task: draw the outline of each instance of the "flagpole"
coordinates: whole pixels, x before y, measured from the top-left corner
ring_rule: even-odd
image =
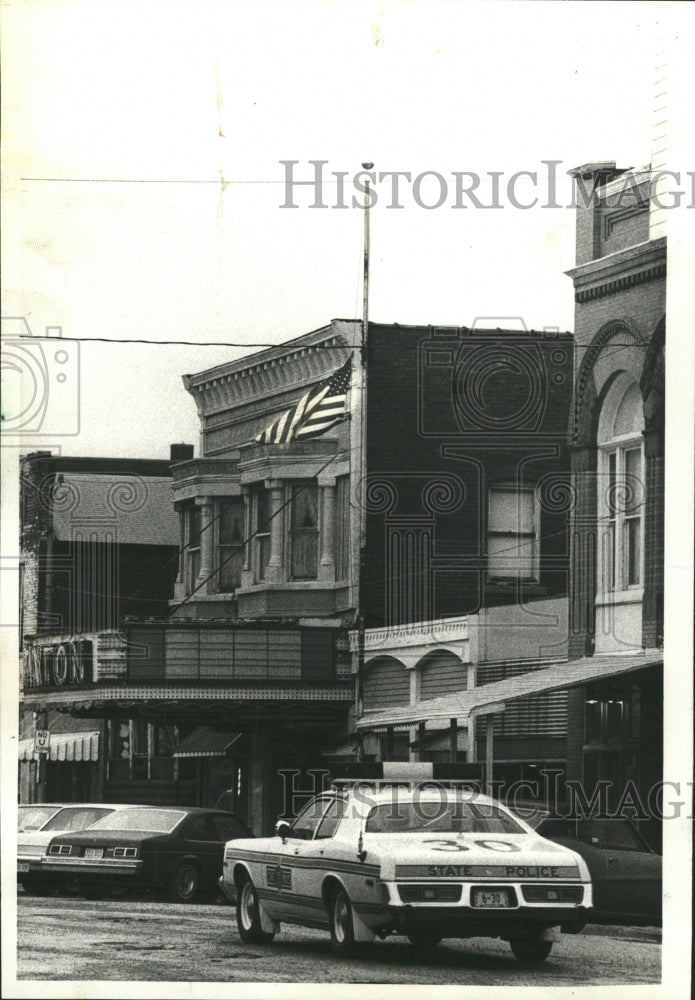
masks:
[[[369,288],[370,228],[370,196],[369,177],[367,177],[365,187],[363,247],[363,295],[361,333],[360,398],[360,439],[359,500],[360,522],[358,582],[358,668],[356,693],[358,714],[363,711],[363,691],[365,656],[365,618],[364,577],[366,562],[367,441],[367,356]],[[357,746],[357,757],[360,761],[363,756],[363,741],[360,735]],[[363,161],[362,168],[367,171],[371,170],[375,164]]]

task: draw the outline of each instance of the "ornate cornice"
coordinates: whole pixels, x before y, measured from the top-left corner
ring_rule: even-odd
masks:
[[[575,290],[575,302],[582,303],[617,293],[625,289],[665,277],[666,273],[666,237],[656,240],[648,241],[585,263],[565,273],[573,279]]]

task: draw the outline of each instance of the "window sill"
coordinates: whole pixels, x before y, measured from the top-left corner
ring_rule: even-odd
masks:
[[[597,595],[595,602],[595,607],[601,607],[625,604],[643,604],[644,588],[636,588],[630,590],[605,593]]]
[[[306,581],[265,582],[238,588],[235,595],[238,596],[266,591],[291,591],[314,590],[332,590],[345,589],[348,585],[348,581],[325,581],[308,580]]]

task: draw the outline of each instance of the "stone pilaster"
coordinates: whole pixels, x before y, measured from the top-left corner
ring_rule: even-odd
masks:
[[[335,483],[320,484],[322,497],[321,512],[320,556],[318,571],[318,581],[323,582],[335,582],[335,576]]]
[[[655,648],[663,645],[663,604],[664,582],[663,568],[664,552],[664,447],[663,432],[659,429],[649,429],[644,432],[645,487],[644,528],[644,587],[642,629],[642,645],[646,648]]]

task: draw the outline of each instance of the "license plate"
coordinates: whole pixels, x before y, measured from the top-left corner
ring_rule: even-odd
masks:
[[[25,873],[29,872],[30,868],[28,863],[17,862],[17,873]]]
[[[485,891],[477,890],[473,895],[473,905],[477,907],[487,908],[509,907],[509,896],[507,890]]]
[[[104,850],[103,848],[87,848],[84,855],[85,859],[103,859]]]

